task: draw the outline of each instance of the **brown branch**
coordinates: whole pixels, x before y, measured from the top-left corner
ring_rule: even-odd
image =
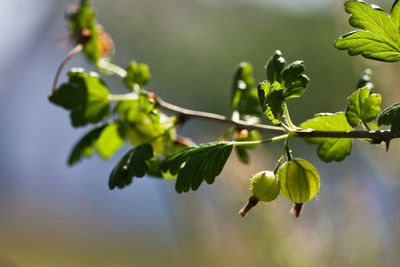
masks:
[[[239,129],[257,130],[268,133],[284,134],[288,132],[284,128],[280,127],[262,124],[251,124],[241,120],[233,120],[221,115],[188,109],[177,106],[169,103],[157,96],[153,96],[153,97],[158,105],[163,108],[178,113],[182,118],[184,120],[191,118],[210,119],[230,124],[237,127]],[[400,134],[394,134],[389,130],[367,131],[358,130],[354,131],[315,131],[298,128],[292,131],[293,134],[299,137],[308,138],[316,137],[337,138],[362,138],[371,139],[375,143],[385,142],[388,144],[392,139],[399,138]]]
[[[74,56],[80,52],[83,48],[83,44],[78,44],[70,51],[68,53],[61,63],[58,68],[54,79],[52,88],[51,95],[55,92],[58,82],[58,81],[61,71],[67,62]]]
[[[230,124],[237,127],[239,129],[249,129],[260,130],[264,132],[271,133],[285,134],[286,130],[283,128],[275,126],[260,124],[251,124],[245,121],[238,120],[234,120],[230,119],[225,116],[212,113],[205,112],[192,110],[180,107],[169,103],[160,98],[161,97],[156,96],[155,99],[156,103],[161,107],[168,110],[173,111],[179,114],[185,118],[182,119],[197,118],[214,120]]]

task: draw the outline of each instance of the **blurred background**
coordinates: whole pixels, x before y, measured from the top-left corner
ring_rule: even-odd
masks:
[[[281,196],[270,204],[259,203],[243,220],[237,213],[250,196],[248,179],[258,171],[273,168],[282,148],[282,143],[265,145],[252,152],[250,165],[240,165],[234,152],[213,187],[203,184],[199,191],[180,194],[175,193],[173,181],[163,181],[149,177],[134,180],[132,185],[122,190],[109,191],[107,184],[109,172],[128,148],[123,149],[110,161],[104,162],[96,156],[71,168],[67,168],[66,159],[71,147],[86,130],[71,128],[67,112],[49,103],[47,99],[57,66],[68,51],[57,45],[57,39],[67,34],[63,20],[65,11],[75,0],[2,0],[0,15],[0,108],[0,266],[299,266],[398,266],[400,259],[398,252],[400,241],[400,189],[399,170],[400,143],[394,139],[387,154],[383,146],[372,146],[355,140],[352,155],[340,163],[325,164],[318,159],[315,146],[306,146],[301,139],[291,143],[295,157],[305,157],[319,169],[322,186],[317,198],[307,203],[300,220],[288,214],[292,204]],[[399,101],[400,63],[382,63],[349,56],[333,47],[334,39],[350,30],[341,0],[285,0],[112,0],[94,0],[99,21],[112,36],[116,45],[115,64],[125,66],[133,59],[149,64],[152,76],[149,88],[168,101],[185,107],[230,115],[230,84],[234,68],[240,61],[247,60],[253,63],[257,82],[263,80],[265,62],[276,49],[280,49],[288,62],[304,59],[311,84],[301,100],[293,99],[288,104],[294,121],[298,124],[317,113],[343,111],[347,104],[346,98],[354,91],[359,74],[367,67],[372,69],[376,91],[383,95],[383,108]],[[227,129],[225,125],[201,121],[189,121],[180,132],[199,143],[213,141]],[[68,68],[79,66],[92,68],[80,55],[68,62],[59,82],[65,81]],[[117,91],[124,87],[117,78],[108,78],[107,83]],[[374,0],[375,4],[390,10],[392,2]]]

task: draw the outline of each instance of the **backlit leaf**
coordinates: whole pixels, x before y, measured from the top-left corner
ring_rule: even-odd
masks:
[[[120,189],[128,185],[132,182],[133,177],[142,177],[146,174],[148,170],[148,166],[146,161],[150,160],[153,156],[153,150],[151,144],[145,144],[140,146],[139,146],[132,149],[120,160],[113,170],[110,175],[109,182],[109,187],[112,191],[115,187],[120,188]]]
[[[209,184],[213,184],[215,177],[219,175],[223,168],[232,150],[233,146],[232,142],[213,142],[183,149],[180,151],[166,158],[161,167],[161,170],[165,172],[169,171],[173,175],[178,174],[175,188],[178,193],[190,191],[190,189],[197,190],[203,181],[205,181]]]
[[[365,57],[371,59],[383,61],[392,62],[400,60],[400,36],[399,13],[400,5],[398,1],[394,2],[390,15],[376,5],[369,5],[361,1],[353,0],[345,2],[345,11],[351,15],[349,21],[350,25],[359,29],[346,34],[338,38],[335,42],[335,47],[341,50],[348,50],[348,53],[353,56],[360,54]]]
[[[283,95],[283,90],[278,82],[273,82],[275,83],[271,84],[266,81],[262,81],[258,86],[258,92],[259,102],[263,111],[265,115],[268,119],[270,121],[274,124],[278,125],[280,124],[279,117],[281,117],[284,111],[284,105],[285,101]]]
[[[104,119],[110,113],[110,106],[108,98],[109,90],[103,81],[94,73],[86,73],[79,69],[73,69],[68,73],[69,81],[61,85],[49,98],[50,101],[57,105],[61,106],[70,111],[71,122],[74,127],[84,126],[90,123],[97,123]]]
[[[352,95],[347,98],[350,102],[346,110],[346,117],[349,123],[352,127],[356,127],[360,121],[365,123],[375,120],[381,110],[380,105],[382,100],[380,94],[370,94],[370,90],[368,87],[364,87],[357,90]]]
[[[341,161],[347,156],[351,154],[352,144],[352,138],[319,138],[305,138],[305,142],[311,144],[315,144],[319,145],[317,151],[317,153],[321,160],[326,162],[337,161]],[[316,114],[313,119],[308,120],[302,123],[300,127],[304,129],[312,129],[318,131],[349,131],[354,130],[349,124],[344,113],[343,112],[339,112],[334,114],[330,113],[326,113]]]
[[[283,91],[283,99],[298,97],[302,95],[306,88],[309,82],[309,78],[303,74],[304,70],[304,62],[299,60],[286,65],[286,60],[282,57],[282,53],[278,49],[268,60],[266,66],[266,73],[268,81],[272,84],[272,83],[276,82],[280,83],[281,88]]]
[[[102,125],[91,130],[87,133],[76,143],[71,152],[68,159],[68,165],[71,166],[82,160],[83,157],[90,158],[93,154],[95,150],[96,141],[99,137],[102,132],[107,125]]]
[[[125,141],[125,130],[124,125],[119,122],[114,122],[107,125],[101,133],[99,137],[96,142],[96,148],[99,155],[104,159],[109,159],[120,147],[124,145]]]

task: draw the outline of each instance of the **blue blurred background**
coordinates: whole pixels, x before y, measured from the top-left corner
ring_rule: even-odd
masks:
[[[68,50],[57,46],[57,39],[67,34],[63,20],[65,10],[76,1],[62,0],[3,0],[0,12],[0,123],[0,266],[296,266],[395,266],[399,264],[400,220],[399,143],[394,140],[388,154],[383,147],[355,141],[353,154],[341,163],[325,164],[317,158],[314,147],[307,147],[301,139],[292,143],[296,157],[305,157],[319,169],[322,186],[318,197],[307,204],[301,219],[294,219],[288,212],[292,204],[281,196],[272,204],[260,204],[243,220],[237,213],[249,196],[249,178],[258,171],[273,168],[282,144],[264,145],[251,154],[251,165],[240,165],[235,155],[231,156],[226,167],[213,186],[202,185],[200,190],[179,195],[174,192],[174,181],[163,181],[151,178],[135,179],[131,186],[122,190],[109,191],[107,185],[109,172],[128,148],[121,150],[114,159],[104,162],[96,156],[72,168],[67,167],[66,158],[72,146],[85,130],[71,128],[67,112],[50,104],[47,100],[56,69]],[[305,59],[307,75],[311,78],[310,86],[301,100],[293,100],[288,103],[294,122],[299,123],[319,112],[334,112],[346,109],[346,98],[354,91],[358,75],[367,67],[372,69],[377,92],[382,93],[384,107],[399,101],[399,63],[391,64],[368,61],[360,57],[352,57],[333,48],[333,40],[350,29],[341,1],[226,0],[113,0],[93,0],[99,20],[114,39],[116,48],[115,63],[124,67],[133,59],[149,64],[153,76],[149,88],[167,100],[181,106],[229,115],[230,84],[235,65],[245,59],[253,63],[257,80],[264,80],[264,62],[278,48],[289,61]],[[198,143],[213,141],[226,130],[226,126],[202,121],[190,121],[181,131],[182,135],[191,136]],[[66,70],[75,66],[92,67],[78,55],[67,64],[60,81],[64,81]],[[122,89],[121,81],[109,77],[106,82],[117,91]],[[386,9],[390,9],[391,1],[374,1]]]

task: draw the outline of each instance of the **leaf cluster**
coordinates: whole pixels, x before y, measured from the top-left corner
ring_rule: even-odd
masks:
[[[326,113],[316,114],[313,119],[304,122],[299,126],[304,129],[311,129],[317,131],[350,131],[361,124],[365,129],[370,130],[373,126],[368,123],[376,119],[380,111],[381,95],[376,93],[371,93],[371,88],[375,88],[371,81],[371,71],[368,69],[362,73],[357,83],[358,88],[352,95],[347,98],[349,102],[345,113],[339,112],[334,114],[330,113]],[[346,138],[305,138],[306,143],[318,145],[317,153],[321,160],[326,162],[337,161],[342,161],[347,156],[351,154],[352,144],[353,143],[352,139]]]
[[[66,23],[69,30],[71,39],[77,44],[83,45],[83,51],[86,57],[97,66],[101,66],[101,61],[108,60],[110,55],[113,53],[114,46],[111,37],[104,31],[103,26],[98,23],[96,19],[96,14],[89,0],[81,0],[80,4],[72,7],[66,15]]]
[[[304,74],[304,62],[299,60],[286,65],[286,60],[282,57],[282,53],[278,50],[268,59],[266,66],[266,75],[268,79],[258,84],[258,95],[260,104],[263,111],[268,120],[277,125],[281,124],[279,118],[283,115],[285,107],[286,99],[300,97],[306,89],[310,79]]]
[[[108,99],[109,91],[104,82],[94,73],[87,73],[80,69],[72,69],[68,74],[69,80],[58,88],[53,94],[49,96],[49,100],[53,103],[62,107],[70,111],[71,122],[74,127],[84,126],[90,123],[96,123],[102,121],[110,112],[110,104]]]

